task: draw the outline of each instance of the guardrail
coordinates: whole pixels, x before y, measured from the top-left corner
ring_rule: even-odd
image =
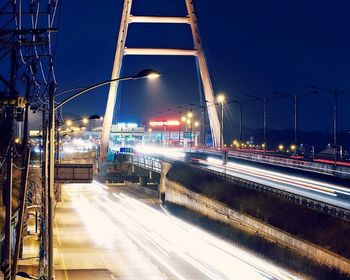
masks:
[[[132,154],[131,160],[132,164],[134,164],[136,165],[158,173],[162,172],[161,171],[161,162],[159,159],[147,156],[140,154]]]

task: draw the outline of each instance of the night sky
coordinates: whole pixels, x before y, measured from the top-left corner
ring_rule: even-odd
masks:
[[[310,90],[310,84],[331,89],[350,89],[350,1],[299,0],[271,1],[239,1],[231,0],[203,1],[195,0],[202,41],[208,60],[215,92],[223,92],[230,98],[245,100],[247,94],[263,97],[273,95],[274,91],[302,94]],[[81,86],[86,86],[110,78],[119,27],[123,0],[108,0],[90,1],[63,1],[61,12],[60,31],[55,60],[55,66],[60,90]],[[194,57],[125,57],[123,75],[134,74],[145,68],[155,68],[162,72],[162,77],[155,83],[144,80],[123,83],[119,119],[123,121],[142,121],[157,115],[159,111],[199,102],[197,75]],[[130,26],[127,47],[149,47],[192,48],[190,28],[186,25],[135,25]],[[304,98],[300,104],[299,127],[304,130],[317,130],[332,131],[332,100],[329,94],[321,94]],[[185,15],[185,5],[183,0],[134,0],[133,15]],[[65,107],[64,112],[85,115],[104,113],[109,87],[104,87],[80,98]],[[271,101],[268,106],[268,124],[270,128],[280,129],[293,127],[292,104],[291,100],[285,98]],[[262,102],[253,102],[245,107],[245,125],[252,128],[260,128],[262,124]],[[350,129],[350,121],[348,115],[350,93],[339,98],[339,130]],[[237,105],[232,104],[226,107],[226,117],[233,116],[232,122],[227,122],[227,129],[237,132],[239,117]]]

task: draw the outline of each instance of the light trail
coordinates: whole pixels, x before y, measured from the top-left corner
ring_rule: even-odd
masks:
[[[118,191],[119,187],[110,187],[105,191],[104,185],[99,183],[92,183],[82,187],[71,195],[75,208],[86,227],[95,245],[110,251],[120,247],[119,242],[123,241],[123,248],[138,247],[137,256],[141,263],[151,265],[154,276],[159,275],[159,279],[163,279],[164,270],[174,278],[179,279],[210,279],[214,280],[233,279],[292,279],[297,279],[297,277],[284,270],[213,235],[176,218],[160,209],[150,206],[143,202]],[[143,267],[139,268],[141,272]]]
[[[231,162],[228,162],[226,166],[223,165],[221,160],[214,158],[209,157],[207,160],[199,159],[194,159],[198,162],[205,165],[209,168],[217,168],[219,171],[224,173],[225,171],[234,176],[240,177],[243,175],[247,176],[247,179],[254,181],[254,178],[263,179],[266,183],[271,182],[279,183],[282,188],[284,186],[289,187],[293,187],[306,190],[315,192],[326,195],[331,196],[335,198],[340,194],[346,196],[350,196],[350,189],[337,185],[319,181],[291,175],[283,173],[265,170],[261,168],[252,167],[244,164],[240,164]]]

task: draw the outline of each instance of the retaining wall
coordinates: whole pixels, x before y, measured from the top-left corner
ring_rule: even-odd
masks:
[[[314,261],[327,266],[333,267],[345,273],[350,274],[350,260],[343,257],[312,243],[298,238],[288,233],[278,229],[268,224],[262,222],[248,215],[239,212],[228,207],[221,203],[191,191],[179,184],[169,180],[164,175],[163,182],[165,190],[165,200],[186,207],[209,217],[210,218],[223,222],[253,233],[258,234],[269,240],[288,248]]]

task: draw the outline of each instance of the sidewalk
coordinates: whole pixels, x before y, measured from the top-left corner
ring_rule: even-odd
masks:
[[[80,221],[79,217],[70,201],[66,198],[64,202],[58,203],[55,214],[54,229],[54,255],[55,275],[57,280],[67,280],[82,279],[86,280],[93,279],[114,279],[106,268],[99,254],[98,250],[94,247],[86,233],[86,230]],[[31,234],[24,236],[23,258],[19,260],[18,271],[25,272],[35,277],[38,277],[39,245],[39,241],[38,236],[35,232],[35,226],[32,218],[28,225],[28,230]],[[16,279],[24,279],[18,275]]]
[[[25,235],[23,241],[23,258],[18,260],[18,267],[17,272],[25,272],[31,275],[36,277],[38,274],[39,251],[39,234],[35,234],[35,223],[32,217],[28,221],[28,226],[27,230],[30,234]],[[24,278],[17,276],[16,279],[24,279]]]

